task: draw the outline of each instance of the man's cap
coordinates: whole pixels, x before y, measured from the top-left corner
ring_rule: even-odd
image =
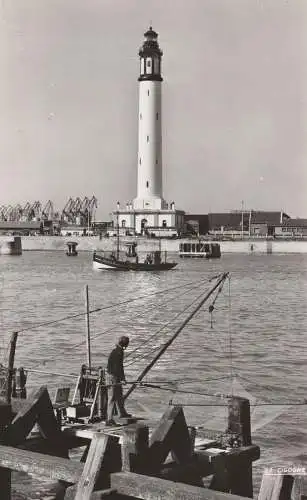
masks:
[[[119,338],[118,345],[122,347],[127,347],[129,343],[129,337],[127,336],[123,336]]]

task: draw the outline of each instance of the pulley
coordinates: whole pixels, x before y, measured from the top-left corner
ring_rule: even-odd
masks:
[[[210,326],[212,330],[213,328],[213,316],[214,306],[212,303],[209,307],[210,321]]]

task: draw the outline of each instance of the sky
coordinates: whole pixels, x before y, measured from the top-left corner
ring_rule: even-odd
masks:
[[[151,24],[159,34],[159,42],[164,54],[162,63],[163,83],[163,197],[188,213],[221,212],[241,208],[243,202],[244,209],[283,210],[293,217],[307,217],[307,81],[307,0],[19,0],[1,0],[0,45],[0,205],[52,200],[58,209],[62,209],[69,197],[97,196],[98,202],[98,218],[106,219],[119,201],[124,204],[136,197],[139,48],[143,41],[143,34]]]

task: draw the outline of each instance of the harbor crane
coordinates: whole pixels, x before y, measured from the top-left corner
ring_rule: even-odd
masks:
[[[90,226],[94,219],[95,215],[95,211],[97,207],[97,198],[93,195],[91,199],[87,197],[87,196],[82,199],[78,197],[74,199],[70,197],[63,209],[62,213],[61,220],[72,224],[85,225]]]
[[[44,221],[53,221],[55,217],[54,206],[52,201],[50,200],[48,200],[48,201],[42,210],[42,217]]]

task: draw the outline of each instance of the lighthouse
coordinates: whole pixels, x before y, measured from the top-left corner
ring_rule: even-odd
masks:
[[[163,209],[162,188],[162,129],[161,125],[162,113],[161,99],[162,81],[161,71],[162,51],[159,46],[157,38],[158,34],[150,27],[148,31],[144,34],[145,40],[139,51],[140,63],[139,87],[138,134],[137,195],[133,204],[135,209]]]
[[[151,236],[176,236],[182,229],[184,222],[184,211],[175,209],[175,202],[167,203],[163,198],[162,175],[163,170],[162,151],[162,59],[163,53],[158,42],[158,35],[151,26],[144,34],[144,40],[138,54],[139,60],[138,91],[139,95],[138,116],[138,143],[137,166],[137,192],[133,202],[128,202],[123,209],[117,201],[117,210],[113,212],[113,228],[117,227],[122,234],[141,234]]]

